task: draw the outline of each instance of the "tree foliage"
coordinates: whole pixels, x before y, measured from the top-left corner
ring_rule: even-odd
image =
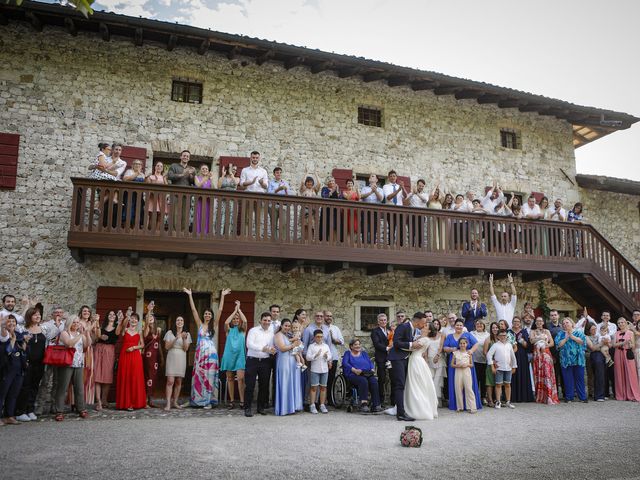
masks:
[[[91,7],[95,0],[64,0],[60,3],[71,5],[75,7],[77,11],[81,12],[86,18],[93,13],[93,9]],[[15,0],[15,2],[18,6],[22,6],[23,0]],[[6,3],[10,3],[11,0],[6,0]]]

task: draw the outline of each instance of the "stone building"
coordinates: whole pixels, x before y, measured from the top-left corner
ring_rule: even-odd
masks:
[[[346,336],[363,335],[378,311],[431,309],[438,314],[459,310],[471,287],[479,287],[483,301],[490,303],[486,275],[494,272],[502,289],[507,271],[515,272],[520,311],[527,300],[537,306],[540,281],[551,305],[573,316],[581,304],[628,313],[638,303],[640,251],[639,214],[640,184],[628,181],[622,189],[610,178],[596,191],[587,175],[576,181],[575,148],[638,122],[638,118],[622,113],[581,106],[497,86],[356,58],[163,22],[98,12],[87,20],[65,7],[27,2],[20,8],[0,4],[0,115],[2,182],[0,220],[3,261],[0,267],[0,290],[21,296],[28,293],[73,311],[84,302],[102,311],[134,305],[139,312],[150,299],[155,300],[163,323],[187,309],[182,287],[193,288],[201,306],[216,300],[220,288],[231,287],[252,317],[276,302],[289,318],[297,308],[332,309]],[[223,238],[196,236],[193,229],[179,232],[122,226],[119,232],[100,228],[99,218],[83,224],[92,206],[82,192],[101,193],[90,185],[72,184],[71,177],[85,178],[101,141],[118,141],[126,145],[124,159],[141,158],[148,173],[154,161],[174,162],[182,149],[190,149],[196,164],[209,163],[218,176],[220,164],[231,162],[244,166],[249,152],[258,149],[268,171],[279,165],[296,190],[307,172],[362,179],[374,172],[384,179],[391,167],[414,184],[420,178],[453,192],[473,191],[479,197],[495,179],[509,193],[563,198],[567,210],[577,201],[585,202],[588,228],[553,234],[551,222],[528,222],[526,228],[512,223],[482,226],[482,242],[489,242],[486,232],[503,231],[544,241],[558,235],[555,259],[544,258],[540,251],[516,255],[510,249],[482,243],[482,253],[468,248],[471,240],[440,245],[437,233],[463,225],[467,236],[477,218],[435,212],[419,221],[433,234],[429,249],[395,245],[370,245],[356,239],[328,241],[268,237],[273,210],[251,238],[237,231]],[[321,215],[327,204],[315,199],[307,205],[279,202],[292,223],[310,209]],[[144,191],[145,199],[153,192],[188,198],[191,193],[168,186]],[[245,192],[229,196],[241,208],[253,208]],[[208,197],[216,206],[224,200],[213,190]],[[259,195],[261,203],[270,209],[274,201]],[[418,218],[416,212],[395,219]],[[361,206],[363,218],[373,211]]]

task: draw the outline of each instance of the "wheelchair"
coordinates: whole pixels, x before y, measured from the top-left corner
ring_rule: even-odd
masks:
[[[341,368],[340,373],[335,376],[333,385],[330,393],[333,404],[337,409],[341,409],[346,406],[346,411],[350,413],[357,409],[360,403],[357,390],[346,378]]]

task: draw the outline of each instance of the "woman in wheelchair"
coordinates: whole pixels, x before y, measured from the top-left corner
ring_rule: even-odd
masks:
[[[352,339],[349,343],[349,349],[344,354],[342,360],[342,367],[344,375],[349,383],[357,388],[360,401],[360,411],[364,413],[381,411],[378,382],[374,372],[374,365],[365,351],[362,350],[361,342],[356,339]],[[371,407],[369,407],[369,396],[371,396]]]

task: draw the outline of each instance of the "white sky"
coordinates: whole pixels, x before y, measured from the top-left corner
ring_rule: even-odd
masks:
[[[360,56],[522,90],[580,104],[640,115],[640,0],[539,0],[533,1],[479,0],[296,0],[98,0],[93,8],[172,21],[229,33],[240,34],[333,52]],[[577,172],[640,180],[640,123],[630,129],[612,134],[576,150]]]

